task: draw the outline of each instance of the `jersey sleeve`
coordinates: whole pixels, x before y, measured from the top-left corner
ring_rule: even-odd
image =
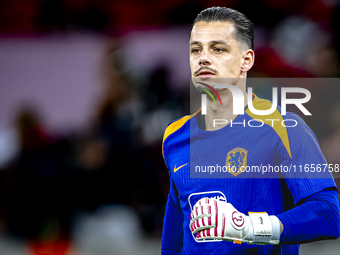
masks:
[[[161,255],[180,254],[183,244],[183,240],[184,232],[183,228],[184,216],[183,212],[181,208],[177,190],[169,170],[170,188],[167,201],[163,223],[161,250]],[[163,156],[167,169],[171,169],[170,168],[167,161],[167,153],[168,151],[166,145],[164,145],[164,141],[170,133],[169,130],[170,123],[164,135],[162,150]]]
[[[339,204],[338,195],[335,190],[324,190],[307,197],[300,205],[277,216],[283,224],[284,228],[280,238],[280,244],[294,244],[326,239],[334,239],[339,237],[340,230],[339,211]]]
[[[329,188],[337,190],[337,188],[325,158],[323,155],[316,137],[312,131],[300,117],[290,112],[285,118],[285,122],[297,123],[296,127],[287,127],[287,132],[291,154],[291,155],[287,152],[287,148],[280,143],[277,150],[277,156],[278,164],[288,167],[289,171],[282,174],[293,197],[295,204],[296,204],[303,199],[308,197],[315,193]]]
[[[184,233],[183,229],[184,215],[178,201],[176,194],[174,185],[172,181],[170,183],[170,189],[166,206],[165,214],[163,224],[162,240],[161,251],[163,255],[168,254],[180,254],[183,244],[183,239]]]

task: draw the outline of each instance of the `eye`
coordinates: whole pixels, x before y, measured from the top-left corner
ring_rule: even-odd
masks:
[[[222,48],[216,47],[215,46],[214,51],[220,53],[226,51]]]
[[[191,51],[191,53],[195,54],[200,52],[200,49],[198,48],[192,48]]]

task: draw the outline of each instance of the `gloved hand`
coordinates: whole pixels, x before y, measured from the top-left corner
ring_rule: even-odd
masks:
[[[202,198],[195,204],[191,213],[190,229],[192,233],[197,233],[196,238],[199,239],[219,239],[229,241],[240,244],[242,243],[261,244],[278,244],[280,235],[280,220],[275,216],[270,216],[265,212],[255,213],[251,213],[247,216],[236,209],[232,204],[219,200],[207,198]]]

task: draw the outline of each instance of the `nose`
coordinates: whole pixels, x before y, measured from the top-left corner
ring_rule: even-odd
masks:
[[[206,51],[202,51],[201,56],[200,54],[199,65],[202,66],[208,66],[212,64],[212,63],[211,59],[209,55]]]

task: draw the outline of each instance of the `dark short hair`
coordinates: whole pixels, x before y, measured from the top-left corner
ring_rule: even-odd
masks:
[[[249,47],[250,49],[254,50],[254,34],[253,23],[243,14],[237,11],[230,8],[222,7],[212,7],[204,10],[199,13],[194,21],[193,26],[200,21],[211,22],[216,21],[227,22],[231,22],[234,26],[236,30],[235,35],[235,40],[243,43]]]

